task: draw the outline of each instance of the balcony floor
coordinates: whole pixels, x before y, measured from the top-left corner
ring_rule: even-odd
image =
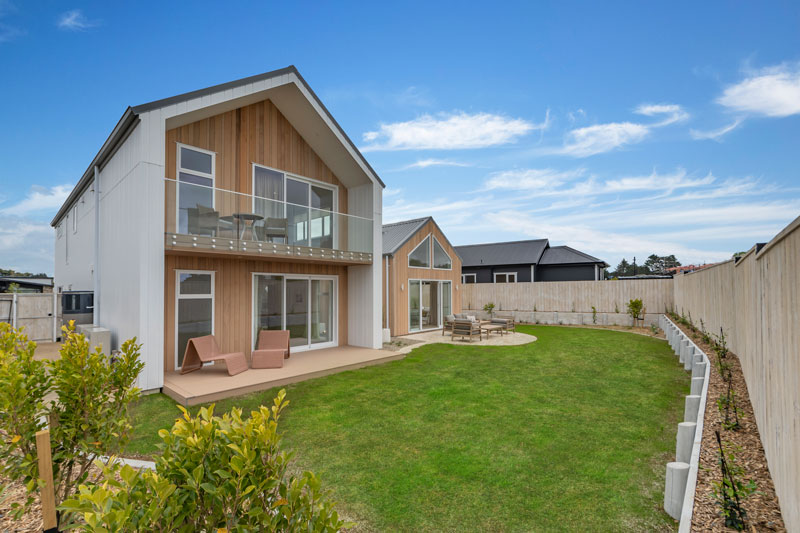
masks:
[[[224,365],[209,365],[197,371],[182,375],[177,372],[165,372],[163,392],[181,404],[189,406],[268,389],[335,373],[404,358],[406,353],[349,346],[342,346],[333,348],[293,353],[290,358],[284,360],[284,367],[277,369],[250,369],[235,376],[229,376]]]

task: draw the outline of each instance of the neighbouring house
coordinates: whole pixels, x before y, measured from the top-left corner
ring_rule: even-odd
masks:
[[[609,265],[604,261],[567,246],[550,246],[548,239],[529,240],[459,246],[455,247],[462,260],[462,283],[506,283],[529,282],[559,281],[604,280],[604,271]]]
[[[46,277],[10,276],[0,276],[0,293],[4,293],[14,291],[20,293],[49,293],[53,291],[53,286],[54,282],[53,278]]]
[[[382,225],[383,253],[384,328],[393,336],[443,327],[444,316],[461,312],[460,286],[461,282],[461,258],[431,216],[417,219]]]
[[[59,291],[93,291],[94,323],[112,330],[112,349],[134,335],[142,345],[143,370],[139,385],[144,391],[163,387],[165,376],[180,370],[188,338],[214,333],[222,351],[251,353],[260,329],[289,329],[292,352],[342,346],[381,348],[381,223],[383,182],[294,67],[290,67],[128,108],[52,221],[56,234],[55,281]]]

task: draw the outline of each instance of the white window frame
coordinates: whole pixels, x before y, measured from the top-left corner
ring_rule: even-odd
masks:
[[[180,172],[196,175],[200,177],[211,179],[212,184],[210,188],[212,192],[212,208],[215,208],[216,196],[216,180],[215,176],[216,168],[216,152],[200,148],[187,144],[176,142],[176,172],[175,176],[176,188],[175,194],[176,200],[176,222],[175,229],[177,234],[180,227],[179,221],[180,219],[180,183]],[[185,168],[181,166],[181,148],[185,148],[210,155],[212,159],[211,164],[212,173],[210,174]],[[190,184],[199,187],[208,187],[202,185]]]
[[[307,317],[311,317],[311,280],[332,280],[334,289],[333,306],[334,318],[332,326],[333,332],[332,340],[326,343],[310,344],[310,322],[307,337],[307,345],[290,347],[292,351],[298,352],[329,348],[338,346],[339,312],[339,295],[338,276],[332,275],[301,275],[277,272],[251,272],[251,302],[250,307],[251,317],[250,324],[251,328],[250,335],[252,345],[254,350],[257,342],[255,338],[256,319],[255,306],[255,277],[260,275],[265,276],[278,276],[282,278],[282,302],[281,325],[282,329],[286,330],[286,280],[291,279],[309,280],[309,292],[307,296]]]
[[[209,294],[197,294],[181,295],[180,290],[180,276],[183,274],[210,274],[211,278],[211,289],[210,296],[212,301],[211,306],[212,311],[211,316],[211,334],[215,335],[215,306],[216,302],[215,295],[215,271],[203,270],[181,270],[175,269],[175,276],[174,333],[175,340],[174,345],[174,368],[176,372],[181,368],[178,364],[178,331],[179,323],[178,319],[179,305],[179,300],[184,299],[205,299],[209,297]]]
[[[333,206],[332,215],[338,214],[338,199],[339,189],[336,185],[293,173],[280,169],[253,162],[251,164],[251,187],[252,205],[251,209],[255,212],[257,198],[266,199],[255,195],[255,175],[256,167],[280,173],[283,175],[283,194],[284,198],[280,201],[284,207],[284,217],[286,217],[286,205],[293,205],[299,207],[307,207],[309,211],[309,225],[311,209],[315,209],[311,206],[311,186],[309,189],[308,206],[304,206],[286,202],[287,178],[305,182],[311,185],[327,189],[333,191]],[[337,217],[333,216],[332,219],[333,225],[332,230],[334,238],[333,248],[338,250],[338,233],[335,222]],[[309,232],[307,245],[310,246],[311,233],[309,228]],[[276,200],[267,198],[267,200],[276,201]]]
[[[431,240],[432,234],[427,234],[424,239],[407,254],[407,262],[409,268],[426,269],[432,269],[433,259]],[[410,257],[419,247],[423,245],[427,240],[428,244],[428,248],[429,258],[427,266],[418,266],[410,264]]]
[[[472,283],[477,283],[477,274],[475,273],[465,273],[463,274],[462,275],[462,284],[467,284],[467,280],[466,282],[467,277],[472,277],[473,280]]]
[[[57,230],[57,238],[59,239],[63,237],[63,222],[61,223],[59,223],[56,228]]]
[[[72,209],[72,228],[73,234],[76,234],[78,229],[78,207],[76,204]]]
[[[449,279],[415,278],[408,278],[408,284],[409,290],[408,292],[406,312],[408,323],[408,332],[414,332],[429,331],[443,328],[444,323],[443,308],[442,288],[444,283],[450,283],[450,309],[452,314],[453,308],[453,298],[454,282]],[[437,282],[437,297],[440,307],[438,311],[439,319],[437,326],[431,328],[425,329],[421,327],[422,321],[422,301],[421,294],[423,282]],[[410,313],[411,309],[410,302],[411,295],[410,288],[412,280],[420,282],[420,325],[419,329],[412,330],[410,324]]]
[[[517,281],[517,273],[515,272],[495,272],[494,275],[494,283],[498,283],[497,279],[498,275],[505,275],[506,279],[505,283],[516,283]],[[510,280],[511,277],[513,277],[513,281]]]
[[[435,270],[451,271],[452,269],[453,262],[452,258],[445,248],[441,243],[436,237],[435,235],[431,234],[432,239],[431,246],[431,268]],[[435,250],[433,243],[434,240],[441,248],[443,252],[449,260],[450,264],[450,268],[439,268],[435,266],[434,252]]]

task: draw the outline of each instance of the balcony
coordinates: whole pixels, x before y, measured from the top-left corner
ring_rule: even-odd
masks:
[[[346,264],[371,264],[373,257],[373,220],[361,217],[339,213],[313,205],[303,205],[220,189],[203,185],[169,179],[165,179],[166,206],[165,235],[165,251],[171,251],[256,257],[268,259],[293,260]]]

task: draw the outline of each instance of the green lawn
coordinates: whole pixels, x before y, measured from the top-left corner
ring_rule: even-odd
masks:
[[[547,326],[524,326],[517,328],[540,338],[530,345],[506,347],[458,346],[442,344],[421,346],[403,360],[308,381],[288,387],[289,408],[282,422],[286,446],[295,450],[298,467],[318,472],[347,517],[358,522],[360,530],[441,531],[568,531],[673,530],[674,522],[661,511],[665,463],[673,459],[675,433],[689,381],[665,341],[624,332]],[[169,427],[178,412],[172,401],[160,394],[144,398],[135,409],[136,435],[130,451],[142,454],[154,453],[157,429]],[[246,411],[273,398],[275,390],[217,402],[216,413],[238,405]]]

